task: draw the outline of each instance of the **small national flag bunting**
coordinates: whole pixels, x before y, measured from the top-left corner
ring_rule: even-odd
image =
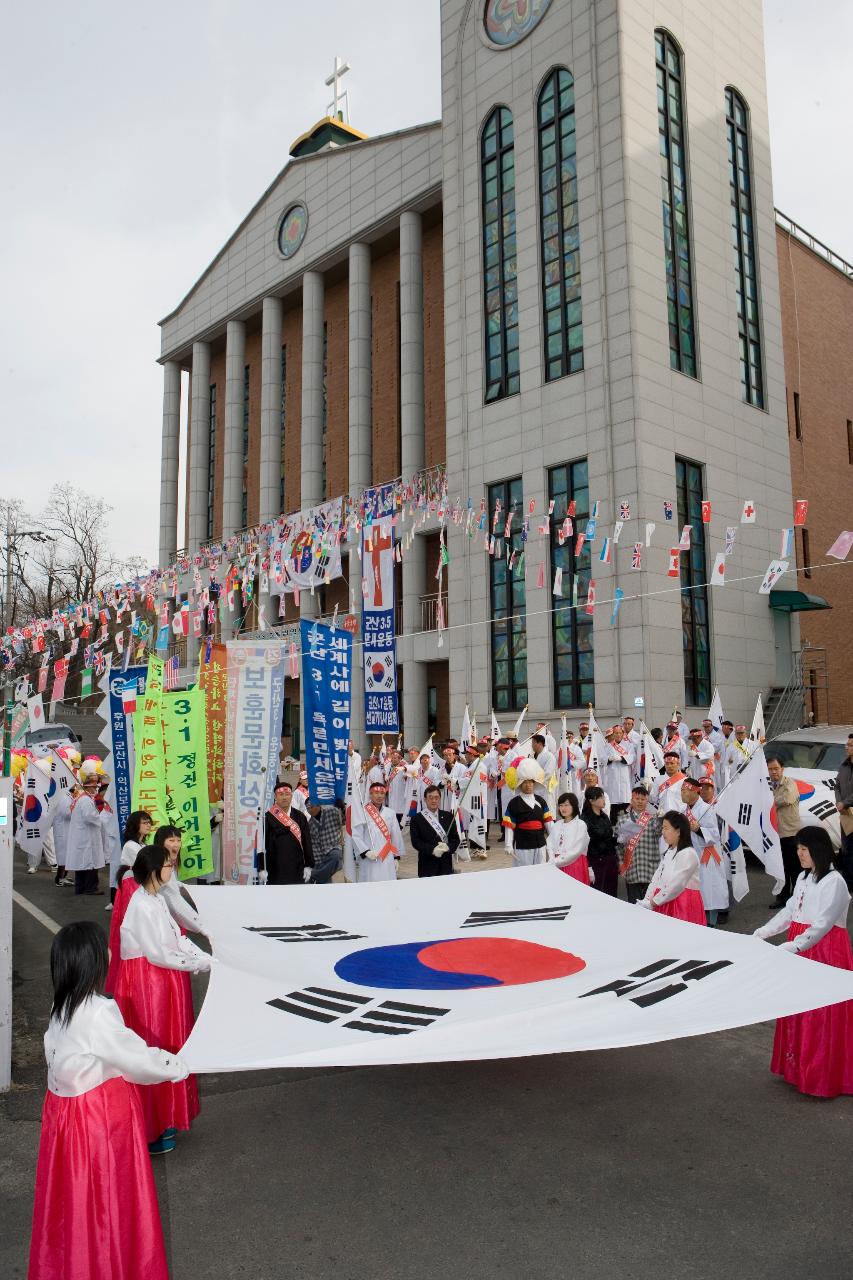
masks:
[[[703,500],[701,506],[702,523],[710,523],[711,519],[712,505],[709,500]]]
[[[664,500],[663,506],[664,508],[664,516],[666,521],[672,521],[673,517],[673,504],[671,500]]]
[[[590,580],[589,582],[586,602],[584,606],[584,610],[587,614],[592,615],[594,611],[596,592],[596,585],[595,580]]]
[[[756,523],[756,509],[753,501],[748,500],[744,503],[741,518],[741,523]]]
[[[561,567],[558,567],[555,572],[553,587],[553,596],[562,596],[562,583],[563,571]]]
[[[712,586],[721,587],[725,585],[725,565],[726,557],[725,552],[717,553],[711,574],[710,581]]]
[[[800,526],[806,523],[809,505],[808,500],[801,499],[795,501],[794,526]]]
[[[620,505],[620,520],[624,522],[630,520],[631,516],[631,508],[629,502],[622,502]]]
[[[794,527],[781,530],[780,543],[780,558],[786,558],[792,556],[794,549]]]
[[[599,557],[600,561],[604,563],[610,563],[611,559],[611,540],[608,538],[604,538]]]
[[[614,598],[610,621],[611,626],[615,625],[620,607],[624,596],[624,590],[620,587],[616,587],[614,594]]]
[[[727,527],[725,533],[725,554],[728,555],[733,551],[734,547],[737,530],[736,526]]]
[[[853,531],[843,531],[828,550],[825,554],[841,561],[845,561],[853,545]]]
[[[773,560],[768,567],[763,580],[759,589],[759,594],[769,594],[773,586],[780,577],[788,570],[789,562],[785,560]]]
[[[638,542],[634,544],[632,555],[632,570],[640,570],[642,567],[642,544]]]
[[[656,524],[652,522],[647,522],[645,526],[645,543],[646,547],[650,547],[652,537],[656,528]]]
[[[677,578],[680,574],[680,547],[672,547],[669,553],[669,561],[668,576]]]

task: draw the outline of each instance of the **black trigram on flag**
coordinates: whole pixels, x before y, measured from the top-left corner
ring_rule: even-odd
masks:
[[[515,923],[546,921],[564,921],[571,909],[571,905],[526,909],[510,909],[474,912],[462,923],[461,928],[472,928],[487,925],[503,925]]]
[[[266,937],[283,942],[304,942],[343,941],[358,940],[364,937],[345,930],[319,923],[302,925],[254,927],[244,926],[245,931],[254,932]]]
[[[751,821],[752,808],[752,804],[746,803],[740,803],[738,811],[738,825],[749,825]]]
[[[767,853],[774,843],[773,839],[767,832],[762,830],[762,840],[763,852]]]
[[[626,979],[618,979],[583,994],[580,998],[612,992],[616,997],[629,996],[632,1002],[642,1008],[652,1006],[686,990],[688,982],[703,979],[732,964],[728,959],[714,962],[689,960],[682,962],[670,959],[663,959],[631,972]],[[642,987],[650,988],[641,994],[636,994]]]
[[[828,817],[836,812],[836,807],[835,802],[827,799],[818,801],[810,808],[810,813],[821,821],[825,821]]]
[[[283,1012],[322,1023],[338,1023],[348,1029],[386,1035],[403,1035],[430,1026],[440,1017],[448,1013],[449,1009],[390,1000],[378,1002],[370,997],[318,987],[308,987],[300,991],[291,992],[286,997],[267,1001],[269,1005]]]

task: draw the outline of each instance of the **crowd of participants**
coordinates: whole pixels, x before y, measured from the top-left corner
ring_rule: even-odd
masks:
[[[99,894],[98,869],[111,865],[110,939],[91,921],[67,925],[55,936],[50,955],[54,999],[45,1040],[48,1077],[38,1158],[29,1279],[166,1280],[168,1272],[150,1158],[170,1153],[199,1112],[198,1085],[180,1056],[194,1019],[190,976],[209,971],[216,959],[189,939],[188,932],[212,941],[207,926],[177,884],[182,832],[172,825],[158,829],[145,811],[131,813],[117,855],[106,831],[103,770],[80,768],[80,787],[71,798],[67,835],[55,836],[56,880],[82,894]],[[259,865],[260,882],[292,884],[328,883],[342,863],[350,880],[392,879],[406,851],[401,830],[407,826],[421,875],[452,874],[467,837],[457,806],[474,769],[487,773],[488,821],[498,826],[515,866],[549,862],[601,893],[616,894],[621,876],[630,902],[705,927],[729,910],[730,869],[714,807],[717,770],[730,748],[716,749],[707,731],[684,734],[675,721],[661,737],[665,770],[652,791],[644,780],[644,761],[630,717],[604,734],[610,751],[600,777],[588,767],[588,725],[571,738],[569,785],[553,806],[557,746],[544,724],[532,736],[529,756],[508,738],[426,753],[376,752],[364,761],[351,744],[348,822],[342,805],[312,805],[304,773],[295,786],[279,777],[265,822],[266,852]],[[850,896],[825,829],[799,826],[799,809],[780,760],[768,757],[785,854],[786,882],[773,917],[755,932],[762,940],[786,933],[785,951],[853,971],[847,916]],[[804,1093],[825,1097],[853,1093],[853,1001],[777,1020],[771,1068]],[[362,806],[371,832],[369,848],[352,847],[352,811]],[[837,791],[846,797],[853,784],[853,735]]]

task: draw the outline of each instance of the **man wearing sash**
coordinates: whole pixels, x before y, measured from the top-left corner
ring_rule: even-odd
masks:
[[[690,778],[685,778],[681,787],[682,809],[690,824],[693,847],[699,858],[699,871],[700,889],[706,916],[706,922],[709,927],[716,927],[719,912],[727,912],[729,905],[728,878],[728,859],[723,859],[719,827],[714,807],[699,799],[697,782]]]
[[[616,824],[616,837],[620,846],[621,858],[619,870],[625,879],[628,900],[633,903],[642,901],[661,859],[659,844],[662,820],[649,805],[648,791],[643,783],[633,785],[629,809]]]
[[[279,780],[275,783],[274,804],[265,816],[265,853],[260,856],[270,884],[300,884],[309,882],[314,864],[308,821],[303,813],[293,806],[293,790],[290,784]]]
[[[459,836],[457,824],[451,812],[439,809],[441,794],[439,786],[431,785],[425,789],[423,808],[412,819],[410,830],[412,844],[418,855],[418,877],[430,877],[453,873],[452,857],[459,845]]]
[[[685,776],[681,768],[681,758],[679,752],[675,750],[666,749],[663,754],[664,762],[664,776],[659,779],[653,802],[660,815],[664,816],[668,810],[675,809],[680,812],[682,807],[680,788]],[[665,848],[661,848],[661,853],[665,852]]]
[[[393,810],[398,820],[398,824],[402,824],[408,812],[408,803],[410,796],[410,776],[399,750],[395,749],[390,752],[390,765],[387,776],[388,798],[389,807]]]
[[[386,787],[380,783],[370,785],[368,801],[365,807],[371,844],[370,848],[356,858],[357,877],[359,882],[377,882],[397,879],[397,861],[405,852],[401,831],[394,811],[386,805]]]
[[[734,738],[730,738],[726,758],[729,770],[729,782],[748,762],[751,756],[753,744],[747,738],[747,729],[745,725],[736,725]]]
[[[614,821],[629,808],[631,798],[631,788],[633,768],[635,757],[634,749],[631,743],[624,740],[622,724],[617,724],[606,734],[606,740],[609,750],[604,762],[604,787],[611,800],[611,815]]]
[[[687,746],[679,731],[678,721],[672,720],[666,726],[663,745],[664,752],[674,752],[678,755],[681,768],[685,768],[688,758]]]

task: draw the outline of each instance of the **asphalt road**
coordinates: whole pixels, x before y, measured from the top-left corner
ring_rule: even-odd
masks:
[[[574,1280],[716,1280],[729,1274],[751,1280],[847,1280],[853,1272],[853,1098],[824,1101],[803,1097],[768,1072],[773,1025],[765,1025],[634,1049],[477,1063],[339,1070],[279,1071],[201,1077],[202,1113],[193,1128],[155,1168],[173,1280],[433,1280],[459,1276],[477,1280],[538,1280],[571,1274]],[[0,1278],[25,1277],[44,1074],[41,1040],[51,995],[47,968],[50,930],[15,905],[15,1051],[12,1092],[0,1100]],[[57,889],[47,872],[28,877],[17,855],[14,888],[59,924],[83,917],[107,921],[102,899],[75,899],[71,889]],[[768,881],[755,873],[751,894],[732,916],[729,927],[745,933],[767,918]],[[203,979],[195,990],[196,1008],[203,998]]]

